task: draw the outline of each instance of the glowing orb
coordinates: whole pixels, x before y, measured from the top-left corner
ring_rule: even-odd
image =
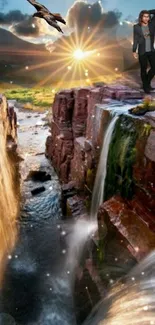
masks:
[[[84,58],[85,54],[81,49],[76,49],[78,50],[75,50],[73,54],[75,59],[80,60]]]

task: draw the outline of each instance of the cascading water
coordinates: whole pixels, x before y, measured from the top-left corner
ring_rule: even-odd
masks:
[[[92,198],[91,207],[90,216],[92,220],[96,220],[97,218],[97,214],[99,206],[102,204],[104,197],[104,188],[107,170],[107,163],[109,148],[111,141],[111,140],[115,125],[118,119],[118,116],[114,114],[107,128],[104,138],[101,152],[95,181]]]
[[[14,245],[16,237],[16,220],[18,209],[18,203],[14,192],[13,185],[13,181],[12,168],[8,159],[6,148],[6,137],[4,128],[2,123],[0,123],[0,151],[1,149],[0,158],[0,262],[6,252],[10,252],[10,250]]]
[[[155,324],[155,278],[154,274],[155,270],[155,252],[153,252],[147,257],[138,265],[123,279],[119,281],[119,283],[113,286],[106,298],[101,301],[94,309],[84,324],[85,325],[122,325],[120,324],[129,325],[151,325]]]
[[[90,236],[97,230],[97,226],[96,221],[89,222],[91,220],[79,219],[74,225],[69,238],[67,257],[66,264],[72,274],[74,274],[76,268],[78,263],[79,263],[80,257],[85,244]]]

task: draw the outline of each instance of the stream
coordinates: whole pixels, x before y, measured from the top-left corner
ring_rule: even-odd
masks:
[[[21,177],[20,184],[22,197],[20,219],[18,222],[18,236],[14,250],[6,257],[8,259],[7,266],[5,271],[3,288],[1,293],[0,316],[0,324],[50,324],[63,324],[74,324],[75,320],[71,290],[70,273],[65,264],[65,244],[64,237],[65,233],[60,225],[61,223],[61,190],[58,178],[49,162],[45,156],[45,143],[49,132],[49,128],[45,120],[47,112],[41,113],[26,111],[19,108],[15,108],[18,118],[18,153],[21,157],[20,168],[20,173]],[[30,192],[34,190],[43,187],[42,192],[33,194]]]
[[[96,221],[79,220],[74,222],[64,222],[61,210],[61,188],[57,175],[45,155],[45,142],[50,130],[47,121],[47,112],[41,113],[28,111],[15,107],[18,119],[18,145],[17,152],[20,158],[19,164],[21,201],[20,206],[20,216],[17,222],[17,236],[14,249],[6,253],[5,260],[6,266],[0,293],[0,325],[77,325],[77,320],[74,299],[75,281],[77,285],[77,292],[80,297],[83,310],[87,312],[78,324],[93,325],[150,325],[155,324],[154,297],[155,283],[154,278],[155,262],[155,253],[150,254],[146,259],[134,267],[135,263],[132,259],[126,260],[124,249],[121,254],[122,260],[118,261],[117,254],[123,244],[116,245],[109,241],[106,250],[104,270],[106,276],[119,273],[123,276],[114,284],[113,278],[109,278],[111,285],[106,292],[104,297],[97,297],[95,303],[96,307],[91,312],[91,308],[83,303],[83,295],[87,294],[87,300],[90,304],[89,290],[92,284],[87,286],[86,282],[77,282],[76,273],[84,246],[96,228]],[[9,105],[17,103],[11,100]],[[109,138],[112,134],[108,132]],[[100,302],[96,305],[100,298]]]

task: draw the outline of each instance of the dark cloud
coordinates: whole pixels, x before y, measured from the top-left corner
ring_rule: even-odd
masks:
[[[27,36],[36,37],[41,35],[42,28],[40,23],[39,19],[36,19],[31,16],[27,14],[23,14],[20,10],[13,10],[15,11],[11,11],[5,14],[1,12],[0,13],[0,24],[3,25],[8,25],[10,26],[10,30],[14,33],[21,36]]]
[[[13,23],[21,22],[29,17],[30,16],[26,14],[22,14],[20,10],[13,10],[15,11],[11,11],[5,14],[1,12],[0,13],[0,24],[7,25],[9,25]]]
[[[80,1],[81,2],[75,2],[75,4],[69,9],[67,19],[69,27],[74,28],[78,28],[76,29],[81,30],[84,28],[88,26],[93,27],[98,25],[99,30],[100,29],[113,27],[113,26],[117,25],[122,14],[118,11],[114,11],[104,12],[102,6],[97,2],[91,5]]]
[[[41,32],[41,28],[38,19],[35,19],[31,17],[27,19],[26,19],[19,23],[14,25],[11,27],[11,31],[16,34],[22,36],[28,36],[35,37],[40,36]]]

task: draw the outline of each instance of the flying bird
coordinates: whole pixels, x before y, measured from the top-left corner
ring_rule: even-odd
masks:
[[[65,20],[63,19],[59,13],[52,13],[43,5],[39,3],[34,0],[26,0],[35,7],[37,11],[38,12],[34,13],[33,17],[37,17],[42,18],[47,21],[48,24],[55,28],[60,32],[63,33],[62,29],[60,27],[57,22],[58,21],[64,24],[66,24]]]

